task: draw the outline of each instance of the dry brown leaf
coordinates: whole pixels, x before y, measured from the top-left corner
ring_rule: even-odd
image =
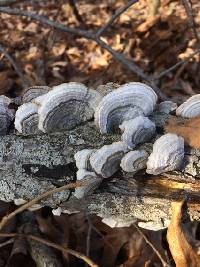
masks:
[[[183,137],[185,142],[190,146],[194,148],[200,148],[200,116],[195,118],[189,119],[184,119],[180,120],[179,118],[174,117],[170,118],[167,125],[165,127],[166,132],[169,133],[174,133],[178,135]]]
[[[159,16],[149,16],[145,22],[141,24],[136,28],[136,32],[140,32],[142,33],[147,31],[155,25],[159,18]]]
[[[192,235],[187,228],[187,224],[182,222],[183,212],[183,207],[184,201],[180,201],[182,202],[173,202],[171,203],[172,209],[172,215],[171,222],[168,228],[167,237],[167,238],[169,245],[170,250],[177,267],[200,267],[200,256],[198,255],[197,254],[192,245],[195,241],[196,240],[192,239]]]
[[[24,38],[22,35],[22,32],[19,31],[15,29],[16,30],[11,31],[10,34],[9,38],[10,38],[13,43],[17,43],[21,42]]]
[[[54,45],[54,47],[52,48],[52,52],[54,56],[60,56],[65,52],[66,46],[65,44],[58,44]]]

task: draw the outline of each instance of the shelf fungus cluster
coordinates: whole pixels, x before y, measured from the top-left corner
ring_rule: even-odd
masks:
[[[80,198],[92,193],[101,184],[103,179],[109,178],[116,174],[120,170],[133,175],[142,170],[149,174],[157,175],[165,172],[177,170],[181,167],[184,162],[184,139],[180,136],[173,133],[166,133],[159,135],[156,127],[156,123],[150,118],[153,112],[170,114],[172,112],[178,116],[185,118],[192,118],[200,115],[200,95],[193,96],[184,103],[178,107],[175,102],[167,101],[157,104],[158,97],[152,88],[145,84],[136,82],[131,82],[121,86],[109,84],[109,89],[105,90],[101,93],[82,84],[74,82],[69,82],[51,88],[46,86],[37,86],[31,87],[24,91],[22,99],[22,105],[16,110],[14,125],[19,134],[51,133],[66,130],[70,130],[77,126],[94,119],[94,123],[102,136],[116,134],[120,135],[120,141],[105,145],[97,149],[87,148],[77,152],[74,156],[77,168],[77,180],[84,182],[84,185],[75,189],[74,196]],[[14,112],[9,106],[11,101],[8,97],[0,96],[0,130],[1,134],[6,134],[11,122],[14,118]],[[148,142],[153,143],[152,151],[147,151],[142,145]]]
[[[15,128],[21,133],[34,134],[40,131],[46,133],[48,133],[65,130],[69,130],[82,123],[93,118],[95,108],[101,100],[101,95],[97,92],[93,90],[88,88],[84,85],[79,83],[72,82],[70,83],[65,83],[54,87],[50,89],[46,87],[38,87],[39,92],[38,95],[35,91],[37,87],[33,87],[25,92],[27,94],[25,98],[23,98],[24,104],[18,108],[15,118]],[[31,102],[27,102],[28,99]]]
[[[117,88],[103,97],[98,106],[94,114],[96,127],[98,127],[102,135],[115,133],[121,131],[121,141],[106,145],[96,150],[90,149],[85,149],[79,152],[75,155],[76,165],[79,170],[77,174],[81,173],[84,178],[87,176],[89,190],[87,190],[87,186],[83,187],[82,196],[89,192],[97,188],[103,179],[111,177],[121,168],[124,172],[134,174],[141,170],[146,170],[146,173],[156,175],[169,171],[178,170],[182,165],[184,158],[184,139],[180,136],[168,133],[158,137],[155,123],[147,117],[156,109],[161,112],[168,114],[175,111],[177,107],[176,103],[169,101],[165,101],[156,106],[157,97],[151,88],[141,83],[129,83]],[[152,152],[150,153],[140,148],[140,145],[147,142],[151,142],[156,140],[153,146]],[[76,189],[74,195],[80,197],[80,189]],[[98,177],[99,184],[96,182]]]

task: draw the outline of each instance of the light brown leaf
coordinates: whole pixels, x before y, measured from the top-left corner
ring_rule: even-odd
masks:
[[[195,118],[189,119],[182,119],[174,117],[170,118],[170,119],[165,127],[165,131],[168,133],[174,133],[178,135],[183,137],[186,143],[187,144],[192,147],[195,148],[200,148],[200,116]]]
[[[195,243],[195,239],[192,238],[192,233],[189,232],[189,228],[187,228],[187,223],[183,223],[182,221],[183,213],[183,207],[184,201],[180,201],[182,202],[173,202],[171,203],[172,209],[172,215],[171,222],[168,228],[167,237],[167,238],[169,245],[170,250],[177,267],[200,267],[200,257],[196,252],[191,243]]]

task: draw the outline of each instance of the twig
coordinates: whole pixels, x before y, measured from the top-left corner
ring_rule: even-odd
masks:
[[[182,0],[186,13],[188,17],[189,27],[191,27],[193,31],[194,36],[196,40],[199,50],[200,48],[200,39],[198,35],[196,27],[195,20],[193,12],[193,8],[192,1],[190,0]],[[199,75],[199,69],[200,69],[198,65],[197,71],[197,75]],[[199,59],[198,59],[200,63],[200,53],[199,55]]]
[[[93,267],[97,267],[99,266],[95,263],[93,261],[83,254],[74,250],[67,248],[62,247],[62,246],[52,242],[36,236],[32,235],[21,234],[15,233],[0,233],[0,237],[12,237],[16,238],[17,237],[21,237],[31,239],[35,241],[39,242],[43,244],[54,248],[58,250],[59,250],[64,253],[68,253],[80,259],[81,259],[90,266]]]
[[[170,267],[170,265],[165,261],[160,253],[155,247],[148,239],[145,235],[135,223],[132,224],[144,239],[146,242],[152,249],[158,257],[160,260],[163,266],[164,267]]]
[[[1,248],[8,245],[9,244],[13,243],[14,242],[14,238],[12,238],[2,243],[0,243],[0,248]]]
[[[166,75],[170,72],[176,69],[183,64],[187,63],[190,59],[194,57],[195,55],[200,53],[200,49],[198,49],[184,60],[182,60],[179,62],[175,64],[169,68],[161,72],[152,79],[157,80],[158,80],[162,78],[162,77]]]
[[[86,38],[86,39],[95,40],[95,34],[85,30],[75,28],[71,28],[57,22],[51,20],[44,16],[38,15],[31,12],[26,11],[14,8],[4,7],[0,7],[0,12],[2,13],[11,14],[9,15],[23,16],[27,17],[47,25],[51,27],[55,28],[64,32],[70,33],[78,36]]]
[[[54,33],[55,35],[55,30],[52,26],[49,31],[45,39],[44,40],[43,58],[44,74],[44,78],[46,85],[47,83],[47,63],[46,63],[47,61],[48,51],[52,49],[55,41]],[[55,15],[55,18],[53,19],[57,19],[62,8],[63,0],[62,0],[57,9],[57,11]],[[52,41],[50,46],[48,46],[48,45],[50,38],[51,37]],[[52,35],[52,37],[50,36]]]
[[[140,77],[148,82],[150,82],[150,80],[149,76],[144,73],[144,71],[132,62],[124,57],[121,53],[118,52],[108,45],[101,39],[97,39],[94,41],[96,41],[98,45],[106,50],[111,54],[112,54],[114,58],[115,58],[122,63],[130,70],[137,74]]]
[[[200,46],[200,39],[197,32],[195,22],[193,11],[193,8],[191,0],[182,0],[184,6],[188,17],[189,22],[189,26],[193,29],[194,37],[196,38],[199,48]]]
[[[66,189],[71,189],[79,187],[88,184],[83,182],[82,182],[79,182],[75,183],[71,183],[58,188],[55,188],[46,192],[45,192],[39,196],[35,198],[21,206],[17,209],[14,211],[3,217],[0,223],[0,230],[5,226],[8,221],[18,214],[25,210],[29,208],[33,205],[45,198],[55,193],[61,192],[62,191]]]
[[[115,13],[105,25],[104,25],[97,31],[96,36],[98,37],[102,36],[102,35],[111,25],[118,17],[122,14],[130,7],[139,1],[140,0],[130,0],[132,1],[128,1],[126,5],[118,9]]]
[[[76,0],[69,0],[69,3],[77,20],[79,23],[85,24],[85,23],[82,18],[80,14],[79,13],[78,9],[76,5]]]
[[[1,44],[0,45],[0,52],[5,55],[5,56],[9,61],[13,67],[20,78],[23,85],[23,87],[27,87],[31,86],[31,84],[25,77],[21,68],[16,62],[12,56],[7,52],[5,47]]]
[[[86,256],[89,257],[90,255],[90,249],[91,237],[92,227],[90,219],[88,215],[87,214],[88,228],[86,242]]]
[[[7,6],[21,2],[26,1],[24,0],[0,0],[0,6]]]

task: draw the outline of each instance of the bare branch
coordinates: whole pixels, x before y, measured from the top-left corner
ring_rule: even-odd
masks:
[[[71,28],[64,25],[48,19],[47,17],[41,16],[30,12],[12,8],[6,7],[0,7],[0,12],[2,13],[11,14],[9,15],[23,16],[27,17],[47,25],[51,27],[55,28],[64,32],[69,33],[82,37],[87,38],[85,39],[95,40],[96,37],[95,34],[88,31],[83,30],[75,28]]]
[[[182,60],[169,68],[163,71],[154,77],[154,80],[158,80],[162,78],[162,77],[166,75],[172,71],[176,69],[180,66],[187,63],[188,61],[189,63],[189,60],[195,56],[195,55],[200,53],[200,49],[198,49],[184,60]]]
[[[122,63],[130,70],[137,74],[137,75],[143,79],[148,82],[150,82],[150,80],[149,76],[144,73],[144,71],[135,64],[129,60],[125,58],[122,54],[118,52],[111,47],[105,42],[101,39],[97,39],[95,40],[98,45],[106,50],[111,54],[112,54],[114,58],[115,58]]]
[[[192,28],[194,35],[194,37],[196,38],[199,48],[200,46],[200,39],[197,32],[195,22],[193,11],[192,3],[191,0],[182,0],[184,6],[188,17],[189,22],[189,26]]]
[[[26,0],[0,0],[0,6],[7,6],[18,3]]]
[[[14,238],[12,238],[2,243],[0,243],[0,248],[1,248],[8,245],[9,244],[13,243],[14,242]]]
[[[134,4],[138,2],[140,0],[132,0],[128,2],[126,2],[128,3],[124,6],[118,9],[115,13],[105,25],[104,25],[97,31],[96,36],[98,37],[102,36],[102,35],[111,25],[118,17],[122,14],[130,7]]]
[[[80,14],[79,13],[78,9],[76,5],[76,0],[69,0],[69,3],[77,20],[79,23],[85,24]]]
[[[30,82],[28,81],[24,75],[22,70],[20,66],[19,66],[11,55],[7,52],[5,47],[4,46],[0,44],[0,53],[3,53],[5,56],[9,61],[22,81],[23,87],[31,86]]]

